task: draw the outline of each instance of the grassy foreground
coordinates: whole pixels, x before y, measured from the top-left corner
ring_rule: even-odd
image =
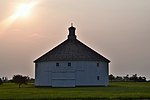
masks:
[[[79,99],[77,100],[86,99],[92,100],[97,99],[144,99],[149,100],[150,98],[150,82],[114,82],[110,83],[110,86],[106,87],[86,87],[68,88],[35,88],[33,84],[24,85],[20,88],[17,87],[19,86],[13,83],[6,83],[2,85],[0,85],[0,100],[3,99],[32,99],[30,100],[37,99],[47,100],[52,99],[64,99],[64,100],[68,98],[68,100],[73,99]]]

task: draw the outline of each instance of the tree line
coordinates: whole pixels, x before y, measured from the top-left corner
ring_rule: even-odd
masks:
[[[111,74],[109,75],[109,79],[112,83],[112,81],[117,81],[130,82],[146,82],[146,80],[147,82],[146,77],[139,76],[136,74],[131,75],[133,76],[129,76],[128,74],[125,76],[115,76]]]
[[[28,77],[30,76],[16,75],[15,75],[11,78],[13,79],[8,80],[8,79],[9,78],[5,77],[0,78],[0,85],[2,85],[4,83],[8,82],[9,84],[9,82],[18,84],[19,89],[23,83],[24,84],[27,85],[29,83],[27,82],[32,82],[33,84],[34,80],[35,79]]]

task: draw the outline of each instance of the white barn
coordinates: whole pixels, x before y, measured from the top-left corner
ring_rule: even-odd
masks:
[[[76,38],[75,32],[76,28],[72,26],[69,28],[69,32],[68,39],[63,42],[42,56],[34,61],[35,65],[35,86],[41,86],[60,87],[67,87],[86,86],[107,86],[109,83],[109,78],[108,80],[109,72],[109,60],[93,50],[81,42]]]

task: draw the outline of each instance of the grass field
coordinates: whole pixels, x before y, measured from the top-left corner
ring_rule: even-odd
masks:
[[[35,88],[33,84],[24,85],[20,88],[17,87],[19,86],[13,83],[6,83],[2,85],[0,85],[0,99],[32,99],[30,100],[37,99],[43,99],[41,100],[50,99],[67,99],[68,97],[68,100],[73,99],[77,99],[78,97],[78,100],[83,99],[90,99],[88,100],[95,99],[150,99],[150,82],[114,82],[110,83],[110,86],[106,87],[86,87],[68,88],[45,88]]]

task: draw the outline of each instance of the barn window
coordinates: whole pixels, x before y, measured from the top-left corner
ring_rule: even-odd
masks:
[[[97,76],[97,80],[99,80],[99,76]]]
[[[97,63],[97,67],[99,67],[99,63]]]
[[[56,63],[56,66],[59,66],[59,63]]]
[[[68,63],[68,66],[71,66],[71,63]]]

